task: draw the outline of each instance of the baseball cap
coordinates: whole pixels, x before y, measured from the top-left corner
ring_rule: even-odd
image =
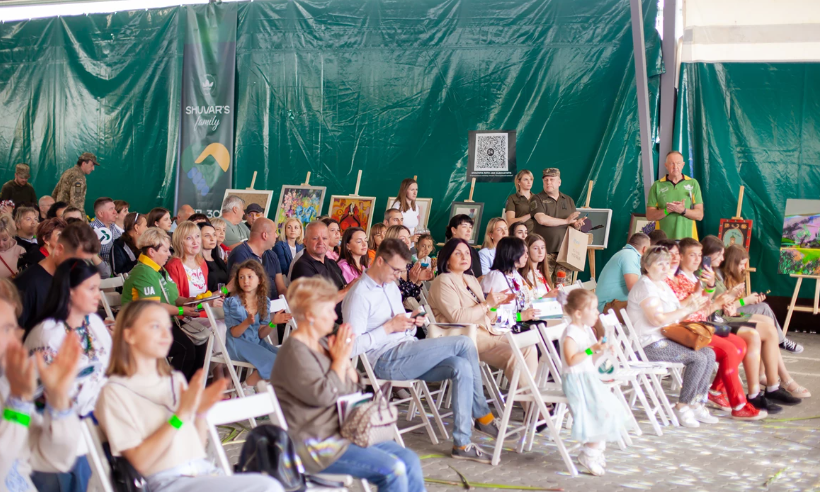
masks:
[[[264,211],[260,205],[255,203],[251,203],[246,207],[245,212],[246,214],[253,213],[264,213]]]
[[[82,154],[81,155],[78,160],[80,162],[89,161],[91,161],[97,166],[101,165],[97,162],[97,158],[93,153],[87,152],[86,152]]]
[[[556,168],[545,168],[542,173],[542,177],[560,177],[560,170]]]

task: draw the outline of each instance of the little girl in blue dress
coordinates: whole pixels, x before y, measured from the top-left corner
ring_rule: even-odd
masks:
[[[275,359],[275,355],[278,349],[264,339],[275,330],[276,324],[285,323],[291,319],[291,315],[285,312],[269,313],[270,301],[267,296],[268,291],[268,278],[261,263],[252,259],[239,265],[234,274],[232,296],[226,299],[223,305],[227,329],[226,338],[226,347],[231,360],[246,362],[251,364],[258,370],[246,378],[245,385],[253,387],[262,379],[269,380]]]
[[[562,336],[560,342],[562,365],[562,384],[573,417],[572,438],[584,444],[577,461],[592,474],[598,476],[605,474],[605,463],[604,452],[607,441],[619,441],[629,420],[622,404],[616,397],[600,380],[598,371],[594,364],[607,348],[605,341],[597,341],[591,326],[595,324],[599,313],[597,297],[591,292],[584,289],[577,289],[570,292],[563,301],[565,313],[569,316],[570,322]]]

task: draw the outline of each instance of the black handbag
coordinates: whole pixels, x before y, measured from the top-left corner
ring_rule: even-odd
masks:
[[[111,482],[115,492],[135,492],[148,489],[144,478],[124,457],[115,457],[111,452],[109,443],[106,442],[102,444],[105,455],[111,470]]]
[[[302,492],[306,490],[306,477],[301,461],[296,452],[294,444],[285,430],[280,427],[268,424],[269,425],[260,425],[250,431],[242,448],[238,463],[235,467],[235,471],[241,473],[260,473],[275,478],[286,492]]]

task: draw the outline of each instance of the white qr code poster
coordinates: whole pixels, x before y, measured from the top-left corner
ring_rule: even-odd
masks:
[[[474,178],[481,182],[498,182],[513,181],[516,172],[515,151],[515,131],[470,131],[469,136],[468,167],[467,180]]]

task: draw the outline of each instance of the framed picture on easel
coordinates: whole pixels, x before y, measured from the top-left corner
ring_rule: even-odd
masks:
[[[416,205],[419,211],[419,228],[427,229],[433,198],[416,198]],[[390,209],[396,201],[396,197],[389,197],[387,201],[388,205],[385,210]]]
[[[719,237],[726,247],[737,244],[745,248],[748,252],[750,247],[752,224],[752,220],[738,219],[720,219]]]
[[[472,245],[476,244],[478,240],[481,225],[481,221],[484,207],[484,203],[480,203],[469,201],[464,202],[454,202],[451,207],[450,212],[450,218],[461,214],[468,215],[474,222],[472,234],[468,242]]]

